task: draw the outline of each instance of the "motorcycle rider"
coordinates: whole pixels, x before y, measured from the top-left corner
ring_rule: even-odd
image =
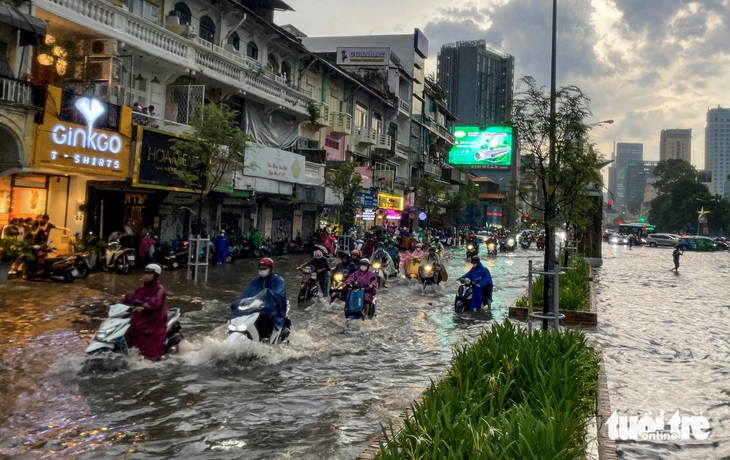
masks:
[[[437,253],[440,254],[444,251],[444,246],[440,240],[440,237],[437,236],[433,238],[433,241],[432,246],[435,246]]]
[[[337,273],[337,272],[344,273],[345,277],[348,277],[352,274],[357,271],[358,267],[351,259],[350,253],[342,251],[340,257],[341,262],[335,267],[334,272]]]
[[[361,252],[357,249],[353,249],[350,253],[352,263],[356,265],[357,266],[362,256]]]
[[[439,285],[441,281],[441,271],[443,268],[441,258],[437,252],[437,248],[435,244],[432,244],[429,248],[429,252],[421,261],[419,269],[420,273],[423,273],[423,270],[426,265],[431,265],[433,270],[433,274],[436,284]]]
[[[359,270],[354,273],[347,278],[346,283],[347,285],[351,285],[356,282],[360,283],[364,290],[364,302],[363,319],[367,319],[372,302],[377,292],[378,279],[376,274],[370,270],[370,261],[366,257],[359,260]]]
[[[165,343],[167,335],[167,317],[166,292],[159,279],[162,269],[158,264],[153,263],[145,266],[142,279],[143,285],[124,297],[123,302],[135,307],[131,316],[131,324],[127,336],[127,340],[130,345],[138,348],[143,357],[152,361],[160,360],[165,351]]]
[[[271,335],[271,331],[275,328],[280,329],[284,328],[286,321],[286,312],[287,306],[285,281],[282,277],[274,272],[274,261],[270,258],[266,257],[259,260],[258,267],[258,276],[250,281],[242,293],[232,304],[232,309],[239,304],[242,299],[253,297],[261,291],[266,289],[265,308],[261,311],[261,315],[269,319],[269,324],[267,328],[262,330],[262,336],[267,337]],[[283,331],[282,336],[288,335],[288,331]]]
[[[301,270],[308,265],[314,267],[317,274],[317,279],[319,283],[322,297],[328,297],[330,274],[330,268],[328,260],[323,255],[322,251],[316,249],[313,253],[313,258],[296,268]]]
[[[386,251],[390,256],[393,262],[396,272],[396,276],[398,275],[400,266],[400,256],[398,248],[394,241],[392,239],[388,241],[386,247]]]
[[[409,271],[410,265],[412,259],[417,259],[422,260],[426,255],[422,248],[423,248],[423,244],[419,242],[415,246],[415,247],[411,252],[407,252],[405,256],[404,263],[404,270],[406,274],[406,278],[408,278]]]
[[[373,254],[370,259],[373,263],[376,262],[380,262],[382,271],[385,275],[382,281],[383,288],[387,289],[387,281],[388,277],[396,275],[396,269],[393,261],[389,254],[385,249],[385,243],[379,242],[376,250]]]
[[[480,310],[485,303],[490,310],[492,302],[493,283],[491,274],[487,268],[481,264],[480,257],[475,255],[471,259],[473,266],[466,274],[459,278],[459,280],[470,279],[473,283],[481,288],[473,291],[471,306],[470,310]]]

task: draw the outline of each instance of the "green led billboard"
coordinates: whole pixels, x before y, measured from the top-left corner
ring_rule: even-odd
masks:
[[[474,168],[482,168],[509,169],[511,166],[513,142],[512,128],[503,126],[492,126],[484,129],[477,127],[454,127],[454,145],[448,156],[448,163],[452,165],[464,165]]]

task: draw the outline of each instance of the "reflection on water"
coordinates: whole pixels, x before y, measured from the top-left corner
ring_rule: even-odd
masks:
[[[604,350],[612,408],[622,415],[657,415],[664,410],[667,420],[678,409],[681,415],[703,415],[709,418],[712,433],[705,441],[620,441],[619,446],[626,458],[676,458],[680,459],[719,458],[730,456],[730,342],[727,337],[730,326],[730,300],[727,296],[726,285],[730,268],[730,253],[704,253],[684,252],[678,274],[673,273],[671,248],[633,248],[604,245],[604,263],[595,276],[600,327],[592,335]]]
[[[12,282],[5,286],[0,308],[0,456],[71,458],[256,458],[353,459],[392,417],[397,417],[434,380],[446,370],[455,346],[475,337],[494,319],[504,318],[508,307],[525,288],[528,256],[540,259],[536,251],[519,251],[487,262],[496,282],[494,312],[458,315],[452,313],[457,280],[467,269],[463,250],[446,255],[450,279],[426,295],[405,280],[392,280],[378,295],[378,317],[373,321],[345,322],[342,305],[319,299],[311,304],[297,307],[295,290],[300,274],[293,269],[301,259],[278,258],[277,265],[287,280],[293,326],[290,345],[274,347],[250,342],[224,343],[229,305],[255,272],[255,262],[247,261],[213,268],[208,285],[188,283],[183,271],[165,272],[162,277],[169,294],[169,306],[181,307],[184,338],[179,354],[153,364],[131,355],[128,368],[116,372],[80,375],[84,348],[107,313],[107,306],[138,285],[140,277],[97,273],[72,285]]]

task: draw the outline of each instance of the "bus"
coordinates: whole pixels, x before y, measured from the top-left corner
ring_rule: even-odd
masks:
[[[656,229],[654,225],[647,223],[635,222],[637,223],[623,223],[619,225],[619,234],[626,235],[634,235],[640,237],[645,237],[650,234],[656,233]]]

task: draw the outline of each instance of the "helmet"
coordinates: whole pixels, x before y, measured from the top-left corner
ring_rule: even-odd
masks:
[[[350,259],[351,256],[350,253],[346,252],[347,251],[343,251],[340,253],[340,257],[341,259],[344,258]]]
[[[359,264],[363,265],[365,264],[370,265],[370,262],[368,258],[363,258],[359,260]]]
[[[416,248],[422,248],[423,246],[423,244],[421,243],[417,243],[416,246]]]
[[[313,257],[316,258],[321,258],[323,255],[322,251],[318,250],[315,250],[313,253]]]
[[[434,245],[432,245],[429,247],[429,251],[434,251],[434,253],[437,249],[438,248]]]
[[[162,269],[160,265],[152,263],[153,264],[148,264],[144,269],[145,274],[146,273],[155,273],[156,275],[160,275],[162,271]]]
[[[471,262],[475,264],[480,262],[480,259],[478,255],[475,255],[471,257]]]
[[[351,256],[354,258],[360,258],[361,254],[361,252],[357,249],[353,249],[351,252]]]
[[[272,259],[267,257],[260,259],[258,265],[260,269],[263,266],[267,267],[272,270],[274,269],[274,263]]]
[[[382,242],[378,242],[377,248],[378,246],[378,248],[382,248],[384,247],[384,243]]]

